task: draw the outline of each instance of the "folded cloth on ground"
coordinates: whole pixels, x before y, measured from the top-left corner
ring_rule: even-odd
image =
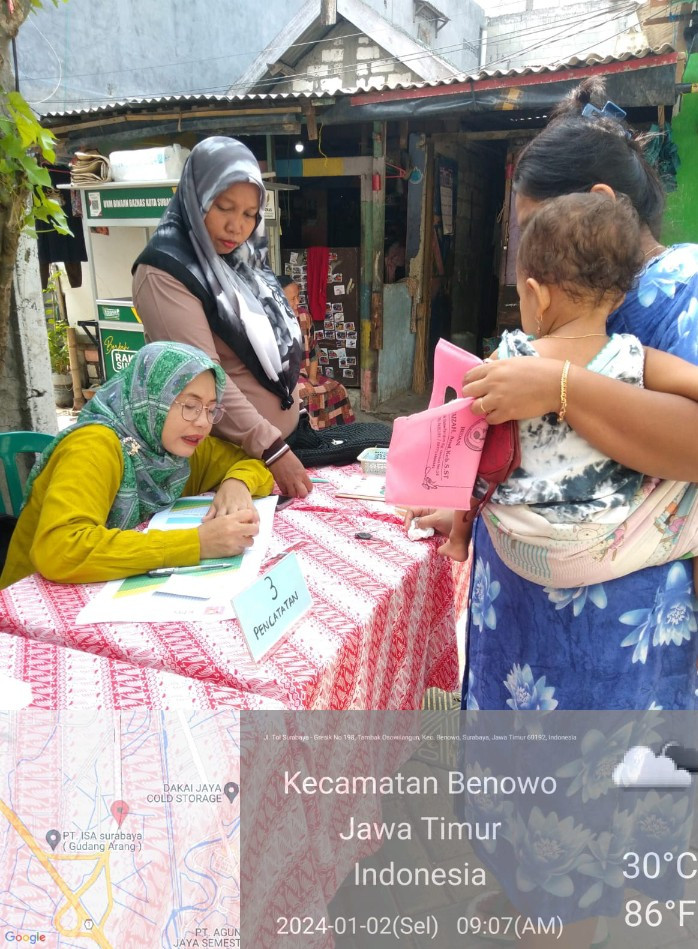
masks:
[[[100,154],[95,150],[76,151],[70,163],[71,184],[91,184],[96,182],[111,180],[111,173],[108,159]]]

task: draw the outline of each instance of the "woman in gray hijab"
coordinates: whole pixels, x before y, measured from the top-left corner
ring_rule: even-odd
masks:
[[[298,426],[300,400],[297,393],[301,356],[301,338],[298,324],[269,266],[263,219],[266,193],[258,163],[250,150],[238,140],[216,135],[196,144],[185,164],[179,186],[151,240],[134,264],[133,299],[148,340],[169,340],[196,345],[222,366],[228,378],[222,402],[226,413],[214,432],[220,437],[242,446],[249,455],[263,459],[283,493],[304,498],[313,487],[303,466],[285,442]],[[214,503],[219,513],[228,513],[224,482]]]

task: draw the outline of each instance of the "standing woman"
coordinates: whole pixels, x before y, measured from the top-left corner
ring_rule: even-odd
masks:
[[[299,286],[290,276],[280,276],[279,283],[300,325],[303,339],[303,356],[299,389],[299,395],[308,413],[310,425],[318,431],[332,426],[355,423],[355,419],[346,388],[339,382],[319,373],[319,355],[310,314],[299,306]]]
[[[616,709],[698,709],[698,607],[689,560],[648,568],[611,581],[568,589],[538,586],[508,569],[496,552],[479,518],[473,534],[472,575],[462,705],[467,708],[527,710]],[[632,332],[645,344],[698,363],[698,246],[665,247],[658,241],[665,199],[660,181],[643,156],[640,145],[612,107],[596,108],[589,100],[604,90],[587,81],[562,105],[547,127],[521,152],[513,178],[518,218],[522,226],[543,201],[568,193],[596,191],[627,194],[641,221],[640,247],[646,260],[637,285],[607,321],[608,332]],[[565,946],[590,947],[598,917],[623,912],[623,853],[645,846],[649,835],[658,848],[668,841],[660,804],[656,823],[645,818],[653,796],[620,803],[609,776],[614,754],[627,750],[628,730],[608,733],[589,730],[577,747],[555,749],[555,774],[562,790],[540,828],[539,810],[520,798],[512,809],[512,847],[502,846],[496,856],[499,881],[519,911],[531,891],[540,912],[542,898],[554,893],[555,912],[565,919]],[[474,410],[494,422],[558,416],[597,450],[621,464],[654,477],[698,481],[698,439],[686,437],[698,427],[698,403],[613,380],[581,366],[542,356],[534,361],[498,358],[466,374],[463,395],[475,398]],[[527,934],[519,941],[524,949],[560,946],[557,935]],[[681,848],[691,831],[688,819],[678,833]],[[573,823],[576,829],[564,839],[564,830]],[[531,849],[526,850],[526,833],[530,831]],[[530,866],[539,877],[531,883]]]
[[[698,708],[698,609],[689,561],[649,568],[603,584],[566,590],[539,587],[509,571],[494,551],[485,528],[478,522],[474,535],[473,581],[463,696],[464,706],[485,708],[636,709],[658,708],[687,710]],[[552,122],[522,151],[514,176],[517,211],[522,224],[540,203],[559,194],[596,190],[628,195],[642,224],[641,245],[646,261],[636,287],[608,320],[608,332],[630,332],[646,344],[698,363],[698,245],[661,246],[658,235],[665,200],[661,185],[624,123],[589,109],[582,113],[595,89],[585,82]],[[561,360],[539,358],[533,371],[527,360],[513,359],[491,361],[468,373],[463,391],[492,422],[531,418],[566,410],[565,421],[593,446],[621,464],[654,477],[698,481],[698,439],[685,437],[698,428],[698,404],[678,397],[629,386],[573,364],[561,388],[564,366]]]
[[[264,460],[283,494],[304,497],[313,488],[304,468],[285,441],[298,426],[300,402],[297,387],[301,360],[301,335],[299,326],[268,264],[263,216],[266,194],[257,160],[247,147],[233,138],[214,136],[197,143],[185,163],[179,186],[150,242],[133,265],[133,299],[149,340],[171,340],[197,346],[224,369],[227,378],[223,399],[225,415],[214,431],[217,436],[242,446],[250,456]],[[229,509],[224,485],[216,496],[216,507],[223,511]]]

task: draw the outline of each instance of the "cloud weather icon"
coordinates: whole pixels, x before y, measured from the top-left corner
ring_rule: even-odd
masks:
[[[631,748],[626,752],[623,761],[615,767],[612,775],[614,784],[624,788],[684,788],[691,786],[691,776],[688,771],[678,768],[674,760],[661,754],[657,755],[648,747],[640,745]]]
[[[673,760],[677,768],[685,770],[693,774],[698,773],[698,750],[684,746],[675,741],[671,741],[664,745],[662,749],[661,754]]]

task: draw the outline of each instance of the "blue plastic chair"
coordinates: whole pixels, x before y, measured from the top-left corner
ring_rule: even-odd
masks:
[[[40,453],[55,437],[47,433],[20,431],[0,434],[0,464],[4,471],[10,505],[9,511],[7,510],[1,492],[0,496],[0,514],[7,514],[18,516],[22,505],[23,497],[23,482],[17,462],[17,456],[24,453]]]

